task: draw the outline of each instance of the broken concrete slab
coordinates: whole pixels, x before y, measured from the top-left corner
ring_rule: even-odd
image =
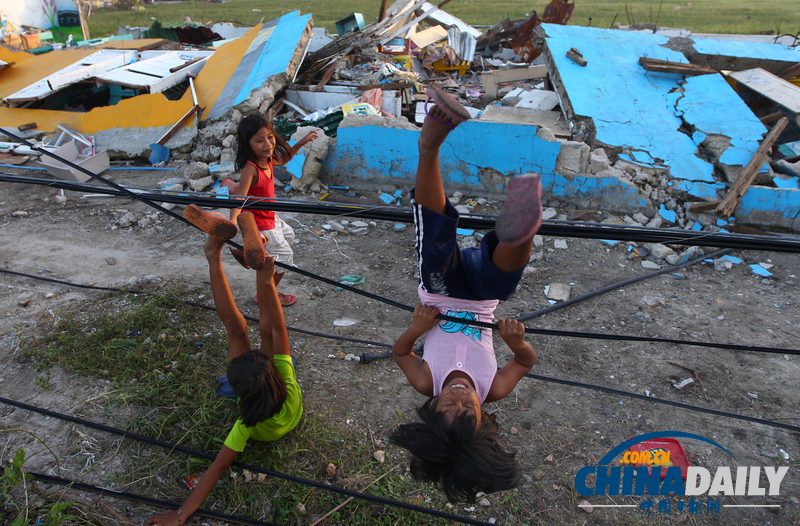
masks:
[[[591,149],[588,145],[582,142],[570,141],[563,141],[556,164],[556,172],[563,175],[570,175],[585,174],[589,172],[589,162]]]
[[[303,164],[300,168],[300,177],[293,173],[291,184],[292,188],[306,192],[317,179],[322,167],[322,162],[327,156],[330,146],[335,140],[325,135],[323,130],[319,128],[309,127],[301,127],[291,137],[291,141],[297,141],[301,139],[311,132],[316,131],[318,135],[317,139],[306,144],[302,149]]]
[[[255,27],[243,36],[222,46],[209,61],[201,75],[214,71],[214,84],[217,95],[202,120],[214,120],[222,117],[235,107],[241,112],[266,111],[273,100],[274,93],[293,81],[311,38],[311,15],[300,15],[298,11],[294,11],[277,19]],[[200,75],[196,84],[200,86]]]
[[[478,120],[488,122],[511,124],[517,124],[532,125],[537,127],[537,133],[541,136],[542,129],[546,129],[552,133],[556,138],[563,139],[568,138],[571,134],[561,113],[554,111],[547,111],[491,105],[486,107]]]
[[[718,38],[702,38],[693,35],[689,41],[689,47],[680,48],[690,61],[694,64],[710,66],[718,70],[735,70],[740,71],[760,67],[774,74],[778,74],[788,67],[800,62],[800,49],[795,48],[785,45],[763,42],[749,42],[729,40]],[[671,38],[670,47],[679,46]],[[769,37],[772,41],[775,37]]]

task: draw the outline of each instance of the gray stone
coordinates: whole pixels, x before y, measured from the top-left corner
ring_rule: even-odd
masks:
[[[555,218],[558,214],[557,210],[553,208],[547,208],[543,211],[542,216],[542,220],[547,220]]]
[[[642,225],[646,225],[649,221],[648,217],[642,213],[638,212],[633,215],[633,219]]]
[[[537,252],[532,252],[529,259],[529,262],[533,262],[542,260],[544,257],[544,253],[543,251],[539,251]]]
[[[568,248],[567,241],[564,239],[556,239],[554,242],[554,247],[558,249],[566,249]]]
[[[534,235],[533,242],[534,247],[539,247],[543,246],[544,242],[543,237],[540,235]]]
[[[184,187],[183,188],[183,184],[171,184],[173,185],[165,186],[162,190],[173,192],[178,192],[183,191]]]
[[[547,288],[546,293],[547,298],[552,300],[559,301],[566,301],[569,299],[571,291],[571,286],[568,284],[555,282],[550,284]]]
[[[602,148],[598,148],[591,152],[590,159],[590,167],[591,173],[596,174],[601,171],[610,167],[610,162],[605,152]]]
[[[699,215],[697,221],[699,221],[701,225],[705,228],[705,227],[709,227],[716,226],[716,220],[717,220],[716,216],[710,213],[703,213]]]
[[[664,259],[668,256],[674,254],[674,250],[662,244],[658,243],[648,243],[643,244],[656,259]]]
[[[656,263],[646,260],[641,262],[641,266],[646,269],[649,269],[656,270],[661,268],[661,266]]]
[[[368,223],[360,220],[356,220],[351,223],[350,226],[354,228],[366,228],[370,225]]]
[[[211,175],[206,177],[197,179],[189,179],[188,183],[191,190],[197,192],[201,192],[213,184],[214,179]]]
[[[231,135],[228,135],[223,139],[222,144],[223,148],[231,148],[235,143],[236,145],[236,140],[235,136]]]
[[[647,227],[658,228],[660,228],[663,222],[662,218],[661,217],[657,215],[652,220],[648,222]]]
[[[590,148],[586,143],[571,141],[566,141],[561,143],[561,147],[556,164],[556,172],[560,174],[569,175],[586,174],[588,171],[590,152]]]
[[[725,259],[718,259],[714,260],[714,269],[718,271],[723,271],[731,269],[733,267],[733,263],[729,260]]]
[[[625,226],[625,224],[624,220],[620,218],[615,216],[612,216],[605,219],[600,224],[604,224],[620,226]]]
[[[454,208],[461,214],[468,214],[472,213],[473,210],[471,206],[467,205],[459,205]]]
[[[345,230],[345,228],[342,224],[337,221],[333,220],[332,219],[329,223],[331,228],[336,231],[340,231]]]
[[[595,177],[600,178],[612,178],[630,180],[630,176],[628,176],[625,172],[614,167],[609,167],[599,171],[595,175]]]
[[[119,226],[122,228],[128,228],[136,225],[137,221],[135,215],[131,212],[126,212],[118,221]]]
[[[670,265],[676,265],[681,262],[680,261],[681,259],[680,255],[676,254],[671,254],[665,257],[665,261]]]
[[[800,161],[792,163],[786,161],[782,159],[772,163],[772,167],[775,172],[782,174],[796,177],[800,177]]]
[[[627,215],[622,218],[625,224],[629,226],[643,226],[639,222]]]

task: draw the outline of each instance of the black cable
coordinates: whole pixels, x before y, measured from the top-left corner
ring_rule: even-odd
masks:
[[[708,342],[657,337],[637,336],[593,333],[577,331],[564,331],[548,329],[538,329],[526,327],[525,332],[529,334],[536,334],[584,339],[593,339],[617,341],[632,341],[652,343],[669,343],[679,345],[684,345],[742,351],[800,355],[800,350],[793,349]],[[459,318],[439,314],[435,318],[448,321],[497,330],[497,324]],[[408,311],[414,311],[413,307],[407,306],[393,300],[386,299],[371,293],[366,293],[358,289],[352,289],[356,292],[365,294],[374,299],[391,304]],[[304,270],[296,269],[309,277],[320,280],[333,285],[345,287],[346,285],[340,283]],[[22,274],[0,268],[0,273],[8,273],[70,285],[71,283],[38,276]],[[352,341],[385,347],[392,347],[388,344],[352,339],[345,339],[345,341]],[[178,301],[210,310],[216,310],[215,308],[182,300]],[[292,330],[317,336],[330,337],[321,334],[297,329]],[[75,285],[86,288],[90,288],[93,286]],[[248,317],[252,321],[259,321],[254,318]],[[106,290],[120,290],[110,288]]]
[[[489,523],[465,517],[386,498],[363,493],[270,470],[238,461],[234,461],[231,465],[257,473],[264,474],[292,482],[345,495],[349,497],[358,498],[382,504],[406,509],[412,511],[467,524],[484,525]],[[63,414],[2,397],[0,397],[0,402],[5,404],[88,427],[170,450],[178,451],[188,455],[209,460],[214,460],[215,456],[210,454],[197,451],[186,447],[155,439]]]
[[[675,229],[610,225],[604,224],[550,220],[544,222],[538,232],[540,235],[594,239],[609,239],[632,242],[674,244],[688,246],[704,246],[749,250],[800,253],[800,237],[785,235],[759,235],[713,232],[700,232]],[[370,206],[272,198],[223,199],[206,193],[174,192],[144,189],[137,190],[137,194],[148,200],[184,205],[191,204],[216,208],[239,208],[251,210],[266,210],[337,216],[348,216],[394,222],[413,223],[413,217],[408,207]],[[25,184],[38,184],[73,191],[93,192],[128,197],[129,193],[117,191],[86,183],[25,177],[13,174],[0,173],[0,181]],[[495,217],[477,214],[460,216],[459,227],[486,230],[494,227]]]
[[[60,477],[32,472],[25,473],[40,481],[98,494],[102,496],[106,496],[168,509],[176,509],[181,506],[170,502],[109,488],[104,488],[86,483]],[[242,517],[210,511],[200,508],[193,515],[239,524],[251,526],[279,526],[274,523],[248,519]]]
[[[0,273],[5,273],[49,282],[78,288],[116,292],[123,292],[148,296],[157,296],[154,293],[122,287],[118,288],[81,284],[64,281],[59,279],[27,274],[0,268]],[[385,343],[326,334],[287,326],[287,330],[306,335],[374,346],[391,348],[391,345]],[[216,308],[211,306],[177,298],[171,298],[177,301],[192,306],[216,312]],[[243,314],[244,318],[253,322],[258,323],[259,319],[249,315]]]
[[[681,268],[699,263],[708,259],[713,259],[728,253],[732,250],[729,249],[722,249],[705,256],[638,276],[596,289],[588,293],[582,295],[550,306],[522,316],[517,316],[516,320],[522,322],[574,304],[604,293],[647,279],[670,272],[673,272]]]
[[[736,414],[668,400],[661,398],[657,398],[607,387],[560,379],[528,373],[526,377],[559,384],[590,389],[652,402],[715,415],[762,424],[768,426],[781,428],[796,432],[800,432],[800,427],[789,424]]]

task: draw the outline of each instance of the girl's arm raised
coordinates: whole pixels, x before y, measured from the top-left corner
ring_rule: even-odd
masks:
[[[241,195],[247,195],[251,186],[256,182],[258,176],[255,166],[248,164],[242,168],[240,178],[239,186],[237,191]],[[241,211],[239,208],[231,208],[230,213],[230,220],[235,223],[237,222],[237,218]]]
[[[537,355],[534,349],[525,339],[525,326],[516,320],[508,319],[498,319],[498,331],[501,337],[513,353],[513,357],[496,375],[485,401],[490,402],[502,399],[510,393],[521,379],[530,371],[537,359]]]
[[[202,504],[217,482],[234,461],[238,453],[224,445],[215,459],[203,475],[195,488],[181,506],[176,510],[171,510],[149,519],[143,526],[183,526],[189,518]]]
[[[426,396],[433,396],[433,385],[430,370],[426,363],[412,352],[414,344],[418,338],[438,323],[435,316],[439,314],[438,308],[423,305],[419,305],[415,308],[413,322],[397,340],[392,348],[393,358],[404,373],[414,389]]]
[[[281,159],[273,155],[273,164],[278,166],[283,165],[289,162],[289,160],[297,154],[304,145],[318,138],[319,136],[317,131],[311,131],[304,137],[289,147],[291,155],[290,159]]]

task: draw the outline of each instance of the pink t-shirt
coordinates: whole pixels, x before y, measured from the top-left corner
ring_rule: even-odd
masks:
[[[471,378],[481,402],[485,401],[497,372],[497,363],[492,340],[492,330],[454,322],[442,321],[427,332],[424,347],[423,360],[427,362],[432,376],[434,396],[438,396],[448,375],[457,370],[463,371]],[[419,287],[418,292],[422,304],[438,308],[442,314],[489,323],[493,322],[493,314],[500,300],[468,300],[428,293]]]

